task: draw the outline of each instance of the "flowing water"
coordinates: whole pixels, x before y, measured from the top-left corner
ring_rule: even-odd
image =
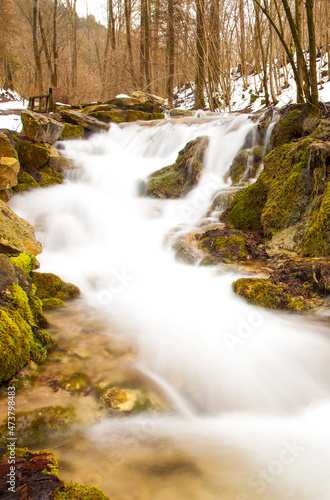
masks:
[[[330,500],[329,460],[330,456],[330,347],[326,323],[306,317],[271,312],[248,305],[232,293],[231,282],[238,277],[232,271],[218,274],[211,268],[177,263],[165,237],[175,227],[178,234],[193,230],[206,214],[213,197],[219,190],[230,191],[226,175],[233,159],[253,126],[246,117],[220,117],[216,119],[205,118],[165,121],[159,124],[112,126],[109,133],[95,136],[86,141],[65,142],[65,154],[73,158],[76,166],[63,185],[16,196],[10,203],[14,210],[33,224],[44,249],[40,257],[41,271],[55,273],[80,287],[83,293],[72,316],[66,311],[52,313],[54,319],[78,327],[79,319],[88,317],[89,331],[77,339],[94,354],[89,369],[105,375],[114,368],[102,356],[107,338],[121,340],[135,353],[124,361],[136,375],[149,382],[167,401],[170,411],[119,418],[105,418],[93,424],[86,423],[77,435],[57,445],[56,453],[64,467],[61,477],[98,485],[113,500],[256,500],[285,500],[289,499]],[[188,141],[202,135],[210,136],[205,171],[197,188],[182,200],[144,199],[138,196],[139,187],[148,174],[175,161],[178,152]],[[95,327],[102,323],[109,337],[93,334],[93,320]]]

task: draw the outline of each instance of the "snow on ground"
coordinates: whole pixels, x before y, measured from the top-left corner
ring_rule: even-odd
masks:
[[[247,89],[244,90],[243,78],[232,70],[232,87],[230,111],[235,112],[241,111],[247,108],[249,112],[255,112],[259,111],[265,107],[264,102],[265,97],[264,93],[260,93],[261,83],[261,75],[250,75],[247,79]],[[276,96],[278,100],[277,109],[296,102],[296,89],[292,68],[288,65],[286,69],[282,68],[282,75],[279,82],[280,94]],[[319,99],[323,102],[330,102],[330,83],[327,75],[322,77],[322,70],[327,70],[327,65],[324,60],[318,59],[317,64],[317,71],[319,78]],[[174,102],[176,106],[181,109],[193,109],[194,105],[194,84],[192,83],[189,87],[177,92]],[[207,95],[205,92],[205,100],[207,104]],[[251,97],[256,100],[251,103]],[[229,111],[229,106],[227,106],[225,111]],[[221,89],[218,94],[221,95]]]
[[[11,90],[0,89],[0,129],[7,129],[14,130],[20,132],[22,128],[22,125],[20,115],[20,111],[27,108],[27,101],[23,99],[17,92],[9,91]]]

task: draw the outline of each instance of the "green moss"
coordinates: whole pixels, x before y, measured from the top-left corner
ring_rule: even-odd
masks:
[[[249,155],[249,151],[246,149],[239,152],[234,159],[232,164],[230,168],[230,174],[232,181],[232,185],[237,185],[244,175],[246,171],[248,163]]]
[[[18,185],[13,189],[17,192],[25,191],[29,191],[35,188],[39,188],[40,186],[38,182],[29,174],[26,172],[22,172],[18,177]]]
[[[110,500],[102,491],[95,487],[90,486],[86,486],[76,483],[72,482],[70,483],[65,483],[65,491],[62,492],[58,490],[54,490],[54,500]]]
[[[225,216],[227,221],[236,229],[243,230],[262,231],[261,217],[265,204],[267,200],[268,190],[269,189],[265,180],[264,172],[262,172],[256,182],[241,191],[232,201],[226,215]]]
[[[58,298],[46,298],[42,300],[43,309],[46,310],[51,310],[65,306],[64,301]]]
[[[15,265],[19,267],[29,274],[32,271],[37,268],[37,260],[35,256],[31,254],[20,253],[19,255],[15,257],[11,257],[10,259],[13,263]]]
[[[79,125],[75,125],[67,123],[63,123],[64,125],[64,129],[61,134],[60,136],[60,140],[68,140],[84,138],[84,129],[83,127]]]
[[[330,254],[330,182],[328,182],[324,196],[319,196],[312,211],[309,221],[309,226],[302,241],[302,254],[305,256],[325,256]]]
[[[330,140],[330,118],[326,118],[321,120],[320,121],[317,128],[312,132],[311,136],[316,139],[325,141]]]
[[[40,186],[44,187],[47,186],[52,185],[59,184],[63,183],[64,178],[63,174],[47,166],[39,170],[40,176]]]
[[[44,328],[48,327],[50,325],[49,324],[43,313],[43,303],[41,299],[37,297],[36,292],[36,287],[33,283],[32,288],[32,289],[28,296],[30,309],[34,317],[35,322],[39,327]]]
[[[62,300],[69,299],[80,295],[79,288],[72,284],[66,283],[57,276],[51,273],[45,273],[33,272],[32,277],[37,289],[36,293],[39,298],[43,299],[56,297]]]
[[[51,146],[40,143],[33,143],[29,141],[25,140],[19,139],[16,146],[17,148],[19,159],[22,169],[28,172],[33,170],[38,169],[46,165],[51,154]]]
[[[283,309],[295,311],[304,311],[310,308],[309,302],[302,297],[293,295],[289,286],[283,283],[274,283],[271,279],[247,278],[241,278],[233,283],[233,290],[239,295],[245,298],[249,302],[266,308],[277,309]]]
[[[128,114],[126,111],[122,110],[114,110],[110,111],[101,110],[97,111],[93,111],[88,113],[88,116],[91,116],[97,119],[106,123],[114,122],[115,123],[120,123],[128,121],[128,120],[127,121]],[[133,121],[134,120],[129,120],[129,121]]]
[[[168,199],[173,199],[180,198],[183,189],[184,183],[184,178],[182,174],[172,169],[172,167],[165,167],[157,172],[157,176],[152,174],[149,178],[147,189],[147,195],[153,197]]]
[[[301,137],[303,133],[303,121],[306,115],[306,111],[303,109],[294,109],[281,119],[277,122],[272,132],[271,139],[271,144],[272,148],[276,148],[281,146],[292,141],[293,139]]]

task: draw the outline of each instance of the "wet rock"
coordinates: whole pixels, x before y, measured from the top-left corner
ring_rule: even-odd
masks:
[[[158,198],[178,198],[188,193],[198,182],[204,167],[204,160],[207,147],[210,139],[202,136],[188,143],[183,150],[180,151],[176,162],[172,165],[164,168],[155,172],[148,177],[148,181],[146,193],[147,196]]]
[[[67,377],[62,378],[59,383],[60,387],[65,390],[69,392],[78,394],[83,395],[87,394],[91,390],[91,385],[90,380],[87,375],[80,373],[75,373]]]
[[[64,128],[60,135],[59,140],[70,140],[84,138],[85,133],[84,131],[84,127],[80,125],[76,125],[69,123],[64,123]]]
[[[42,249],[41,244],[36,240],[35,233],[35,229],[26,221],[15,214],[4,202],[0,201],[0,250],[14,254],[23,253],[30,253],[34,255],[41,253]]]
[[[31,140],[35,142],[41,142],[51,144],[55,143],[59,137],[64,128],[64,125],[53,119],[44,115],[30,111],[22,111],[21,115],[24,131],[27,137]]]
[[[88,131],[94,132],[109,131],[109,125],[93,117],[84,114],[78,111],[70,110],[61,110],[60,113],[63,120],[68,123],[81,126]]]
[[[243,297],[250,303],[267,308],[283,309],[297,311],[303,311],[307,310],[311,307],[310,303],[306,298],[306,294],[303,288],[293,290],[289,285],[282,283],[275,282],[271,279],[249,278],[241,278],[233,283],[233,290],[239,295]],[[302,291],[302,295],[298,293]]]
[[[53,308],[63,306],[63,300],[71,299],[80,295],[80,291],[79,288],[72,284],[66,283],[57,276],[51,273],[32,272],[31,277],[32,275],[33,282],[36,287],[36,294],[42,301],[45,305],[46,308]],[[53,299],[56,299],[55,303]]]
[[[76,418],[72,410],[70,409],[58,406],[48,406],[36,410],[24,412],[17,412],[15,417],[15,434],[19,441],[21,446],[39,446],[64,436],[72,425],[77,422]],[[2,430],[4,433],[4,426]]]
[[[195,111],[180,109],[176,108],[170,110],[170,116],[173,118],[191,117],[195,117],[194,116],[196,112]]]
[[[108,408],[115,413],[138,413],[159,408],[159,402],[148,395],[145,391],[136,389],[129,389],[116,387],[112,387],[107,389],[101,394],[101,398]]]
[[[256,177],[259,169],[261,165],[263,158],[263,146],[256,146],[252,149],[245,149],[239,152],[234,159],[232,164],[230,168],[230,174],[232,181],[232,185],[238,185],[243,182]]]
[[[174,252],[176,261],[179,262],[190,264],[195,264],[199,259],[199,257],[195,250],[187,242],[180,240],[173,242],[172,248]]]

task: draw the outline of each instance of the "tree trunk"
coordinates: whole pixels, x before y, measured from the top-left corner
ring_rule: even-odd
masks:
[[[210,15],[210,30],[209,43],[210,47],[209,52],[209,75],[210,95],[210,110],[213,111],[219,107],[219,103],[215,95],[219,88],[220,74],[220,15],[219,0],[212,0],[211,4]]]
[[[134,75],[133,62],[132,46],[131,37],[131,0],[125,0],[125,15],[126,33],[127,45],[129,60],[129,65],[132,81],[133,83],[135,79]]]
[[[71,85],[73,93],[75,93],[77,86],[77,17],[76,6],[77,0],[73,0],[72,13],[72,50],[71,73]]]
[[[195,109],[202,109],[205,107],[204,94],[204,71],[205,73],[204,58],[205,41],[204,32],[204,24],[205,4],[204,0],[196,0],[196,10],[197,14],[196,19],[197,26],[196,27],[196,46],[197,60],[196,62],[197,70],[195,82]]]
[[[168,105],[171,110],[174,106],[173,105],[173,98],[174,76],[174,61],[175,51],[174,53],[175,45],[174,20],[174,9],[173,0],[168,0],[168,12],[167,35],[167,41],[168,63],[168,72],[167,89]]]
[[[241,74],[243,78],[243,90],[245,91],[247,88],[247,82],[246,59],[246,50],[245,27],[245,21],[244,4],[244,0],[239,0],[239,7],[240,29],[240,40],[241,68]]]
[[[263,77],[262,81],[265,95],[265,103],[267,107],[270,104],[268,88],[267,65],[267,59],[266,55],[262,36],[260,18],[259,13],[259,9],[256,5],[255,7],[256,21],[256,25],[259,42],[261,52],[262,60],[263,73]]]
[[[297,103],[304,103],[303,88],[303,63],[300,52],[296,48],[297,68],[298,76],[301,83],[301,87],[297,87]],[[302,0],[295,0],[295,16],[297,32],[301,44],[302,46]]]
[[[53,21],[53,56],[54,60],[53,64],[52,83],[53,86],[56,87],[58,86],[58,57],[57,36],[57,16],[58,4],[58,0],[54,0]]]
[[[42,72],[41,62],[40,57],[38,39],[38,13],[39,9],[38,0],[34,0],[33,7],[33,25],[32,29],[33,33],[33,46],[35,63],[36,75],[36,85],[38,92],[42,95],[43,91]]]
[[[310,66],[310,81],[311,95],[311,99],[310,103],[315,112],[318,112],[320,108],[319,104],[318,93],[317,79],[316,60],[316,44],[315,35],[314,12],[314,0],[306,0],[305,7],[306,5],[307,21],[309,44]]]

